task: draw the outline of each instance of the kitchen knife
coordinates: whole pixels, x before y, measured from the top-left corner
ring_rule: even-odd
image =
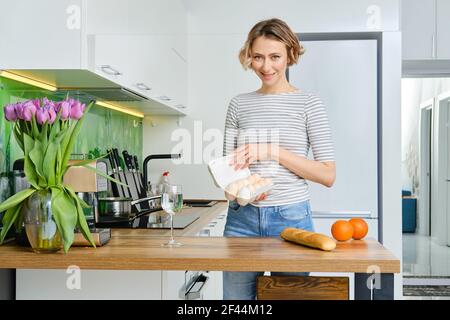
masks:
[[[129,186],[125,173],[122,169],[120,162],[120,158],[119,153],[117,148],[113,148],[113,153],[115,157],[118,169],[118,174],[120,178],[119,179],[121,182],[126,184],[127,186],[122,188],[124,188],[124,195],[129,197],[132,198],[131,192]]]
[[[122,179],[122,177],[120,173],[120,164],[119,160],[116,156],[115,149],[113,148],[111,149],[112,153],[112,157],[115,164],[116,169],[117,179],[122,183],[124,183],[124,179]],[[127,197],[124,186],[120,184],[120,188],[122,192],[122,197]]]
[[[113,178],[119,180],[118,176],[117,175],[117,171],[116,169],[114,157],[111,149],[109,149],[108,151],[107,149],[108,157],[111,166],[112,172],[112,174],[111,174]],[[124,194],[122,186],[120,186],[113,182],[111,182],[111,186],[113,194],[116,196],[120,197],[124,197]]]
[[[140,185],[141,183],[142,189],[144,189],[145,191],[146,187],[145,184],[143,180],[143,177],[140,171],[139,172],[139,168],[138,159],[136,155],[135,154],[133,158],[134,162],[134,166],[136,170],[139,177]]]
[[[140,194],[145,194],[146,196],[146,189],[142,187],[142,182],[136,168],[134,163],[134,159],[133,156],[129,155],[128,154],[129,161],[132,167],[135,179],[136,179],[137,188],[138,188]],[[144,189],[144,192],[142,192],[142,189]]]
[[[131,186],[130,184],[130,188],[132,195],[133,199],[138,199],[140,191],[136,180],[135,174],[131,160],[130,156],[126,150],[125,149],[122,153],[124,158],[125,164],[131,177],[130,182],[132,182]]]

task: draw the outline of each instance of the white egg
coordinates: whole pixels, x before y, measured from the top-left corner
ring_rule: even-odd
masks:
[[[249,200],[240,198],[237,198],[237,200],[238,204],[242,206],[246,206],[249,202]]]
[[[237,198],[238,196],[238,200],[239,198],[249,200],[251,197],[251,192],[249,188],[248,187],[244,187],[242,188],[241,188],[239,192]]]
[[[225,190],[225,196],[228,200],[232,201],[235,200],[238,192],[238,187],[236,183],[232,183],[228,185]]]

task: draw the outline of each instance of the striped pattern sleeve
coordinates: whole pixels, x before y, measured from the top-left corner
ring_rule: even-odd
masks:
[[[335,161],[333,144],[332,139],[330,126],[325,107],[321,99],[314,95],[310,95],[305,107],[306,125],[308,137],[313,154],[315,160],[323,162],[328,161]]]
[[[238,127],[238,123],[237,104],[236,98],[233,98],[230,102],[228,108],[226,116],[225,125],[224,139],[223,144],[223,157],[228,155],[237,148]]]

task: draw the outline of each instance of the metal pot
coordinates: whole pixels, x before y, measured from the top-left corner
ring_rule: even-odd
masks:
[[[118,197],[108,197],[104,198],[98,198],[98,212],[100,217],[110,217],[127,218],[131,217],[132,213],[132,198]]]
[[[144,214],[150,213],[146,210],[141,211],[136,208],[136,204],[143,202],[147,202],[150,200],[160,199],[162,197],[159,195],[135,200],[131,198],[123,197],[107,197],[98,199],[98,212],[99,218],[104,217],[111,217],[132,220]]]

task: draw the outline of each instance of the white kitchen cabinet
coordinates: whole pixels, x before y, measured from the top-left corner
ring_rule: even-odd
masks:
[[[186,31],[187,25],[187,18],[186,9],[182,0],[84,0],[86,4],[86,13],[87,17],[86,28],[88,34],[178,34]]]
[[[436,39],[437,43],[436,47],[437,57],[439,59],[450,59],[450,1],[446,0],[437,0],[436,11],[436,29]]]
[[[162,104],[186,113],[187,109],[187,83],[186,38],[182,36],[156,35],[96,35],[89,43],[88,52],[93,58],[89,59],[89,68],[100,75],[131,89]]]
[[[89,69],[103,77],[124,86],[130,86],[132,82],[132,75],[130,72],[130,54],[131,52],[129,44],[129,37],[113,36],[96,36],[92,42],[93,48],[89,47],[89,54],[93,54],[94,58],[89,60],[90,62]]]
[[[34,68],[49,69],[65,68],[70,69],[80,68],[81,24],[81,0],[62,0],[58,1],[50,0],[31,1],[27,0],[18,0],[16,1],[2,1],[0,5],[1,18],[0,23],[0,38],[2,42],[2,48],[0,52],[0,69],[30,69]]]
[[[402,56],[403,60],[435,60],[450,59],[450,22],[448,18],[450,11],[450,4],[448,0],[403,0],[401,7],[402,48],[403,53]]]
[[[44,300],[76,300],[80,299],[87,300],[160,300],[162,291],[161,284],[161,270],[146,271],[102,270],[85,270],[81,269],[78,274],[72,271],[68,272],[65,270],[41,270],[19,269],[16,275],[16,299],[21,300],[35,299]]]
[[[162,287],[161,296],[163,300],[185,300],[185,290],[186,292],[185,283],[186,271],[170,270],[168,271],[164,270],[161,271],[162,275]]]

